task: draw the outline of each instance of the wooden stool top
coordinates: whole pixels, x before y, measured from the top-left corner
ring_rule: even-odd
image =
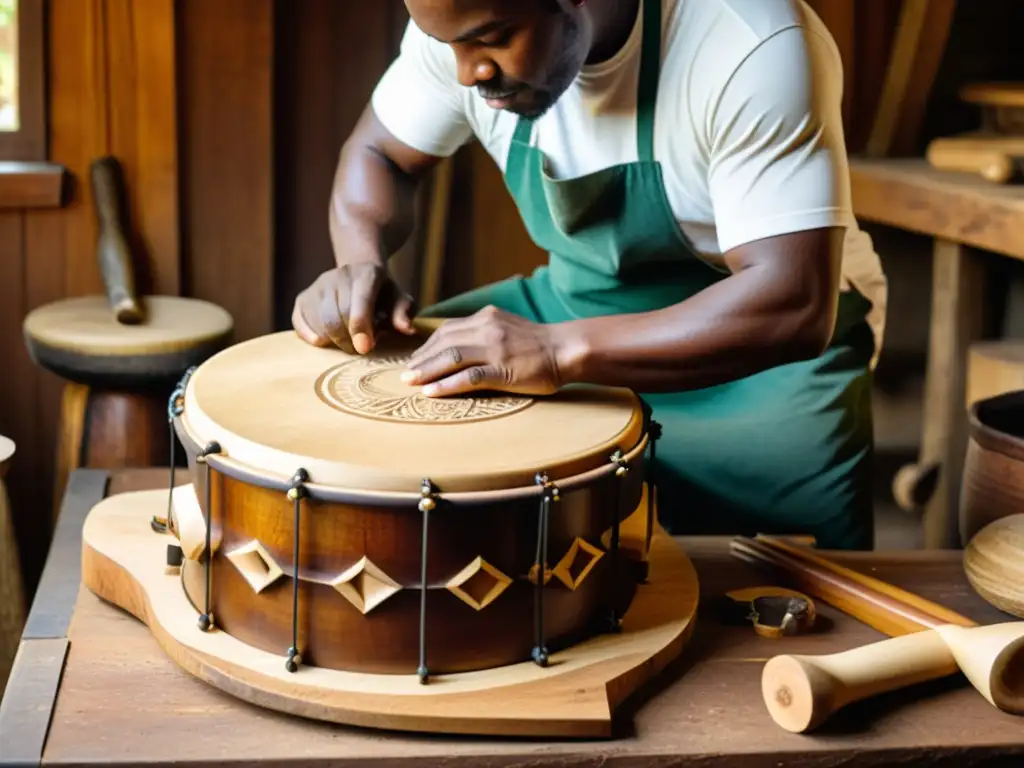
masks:
[[[117,323],[105,295],[70,298],[45,305],[30,312],[24,322],[24,332],[38,342],[51,347],[72,350],[80,354],[117,355],[137,355],[160,354],[187,349],[228,335],[233,327],[233,320],[230,314],[217,305],[197,299],[171,296],[143,297],[142,302],[146,315],[142,323],[135,325]]]
[[[963,101],[985,107],[1019,108],[1024,107],[1024,83],[1008,82],[983,82],[969,84],[960,89],[960,96]]]
[[[192,298],[172,296],[147,296],[140,300],[146,315],[142,323],[131,325],[118,323],[104,295],[63,299],[40,307],[27,314],[23,324],[24,335],[31,355],[38,364],[70,380],[94,383],[98,377],[129,379],[163,379],[182,375],[188,367],[198,364],[227,344],[233,329],[233,318],[226,310],[212,303]]]

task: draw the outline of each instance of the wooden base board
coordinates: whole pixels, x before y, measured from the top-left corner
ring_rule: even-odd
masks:
[[[683,550],[659,528],[652,538],[648,582],[640,586],[618,634],[600,636],[553,655],[546,669],[529,662],[487,671],[436,677],[423,686],[415,675],[369,675],[306,667],[293,674],[286,671],[283,656],[257,650],[220,631],[205,633],[197,628],[197,614],[186,598],[179,576],[166,574],[167,535],[154,533],[149,522],[152,516],[166,511],[167,491],[149,491],[116,495],[94,506],[83,527],[82,582],[100,598],[121,607],[146,624],[163,650],[183,669],[221,690],[257,706],[314,719],[357,726],[436,733],[506,736],[610,738],[614,711],[629,696],[654,677],[682,652],[694,628],[699,596],[697,574]]]

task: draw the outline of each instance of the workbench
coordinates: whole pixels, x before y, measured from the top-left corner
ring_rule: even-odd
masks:
[[[897,498],[904,507],[912,496],[924,515],[924,545],[929,548],[955,548],[964,545],[960,532],[959,497],[967,439],[966,370],[969,347],[982,336],[986,305],[985,268],[979,251],[1024,261],[1024,185],[991,183],[974,174],[935,171],[924,159],[855,159],[851,160],[851,181],[854,213],[858,219],[934,238],[933,267],[928,351],[920,451],[917,464],[898,478]],[[889,323],[898,319],[890,308]]]
[[[53,545],[0,710],[0,764],[74,766],[90,764],[186,767],[239,762],[256,765],[389,767],[420,761],[447,767],[650,765],[763,768],[782,766],[967,766],[1024,765],[1024,720],[997,711],[959,676],[850,706],[813,735],[792,735],[773,724],[760,698],[760,672],[765,659],[777,653],[831,653],[884,638],[875,631],[821,604],[822,629],[814,634],[777,640],[762,638],[748,625],[730,625],[715,609],[715,602],[727,589],[764,583],[752,568],[730,557],[725,539],[681,539],[701,578],[702,605],[693,640],[680,660],[629,706],[613,740],[554,742],[437,737],[363,730],[308,721],[259,709],[221,693],[176,667],[141,623],[80,587],[80,529],[88,510],[107,494],[167,486],[166,470],[76,470],[69,479]],[[1007,620],[970,591],[956,552],[931,550],[902,553],[863,553],[826,555],[944,604],[982,623]]]

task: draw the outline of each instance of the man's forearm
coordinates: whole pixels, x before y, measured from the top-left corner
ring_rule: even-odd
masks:
[[[779,365],[815,357],[827,347],[834,328],[837,303],[837,281],[841,233],[833,232],[828,247],[802,262],[796,253],[792,262],[758,263],[747,266],[678,305],[647,313],[593,318],[568,322],[553,328],[564,383],[583,382],[627,387],[646,392],[694,390],[736,380]]]
[[[339,266],[361,262],[369,262],[384,265],[387,259],[405,244],[412,232],[415,220],[415,197],[419,178],[436,160],[402,147],[383,128],[368,108],[352,135],[343,148],[335,176],[330,200],[329,227],[335,257]]]

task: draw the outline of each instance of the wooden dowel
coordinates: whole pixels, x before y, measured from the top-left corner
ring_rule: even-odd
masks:
[[[889,636],[904,635],[944,625],[948,623],[914,607],[827,569],[799,559],[751,538],[738,537],[732,540],[731,548],[733,555],[755,565],[770,566],[787,575],[797,589],[818,598],[858,620]]]
[[[940,622],[967,627],[977,626],[975,622],[945,607],[876,578],[856,571],[828,560],[802,547],[795,545],[789,540],[781,539],[776,537],[758,536],[756,540],[799,559],[813,564],[868,588],[881,593],[932,616]]]

